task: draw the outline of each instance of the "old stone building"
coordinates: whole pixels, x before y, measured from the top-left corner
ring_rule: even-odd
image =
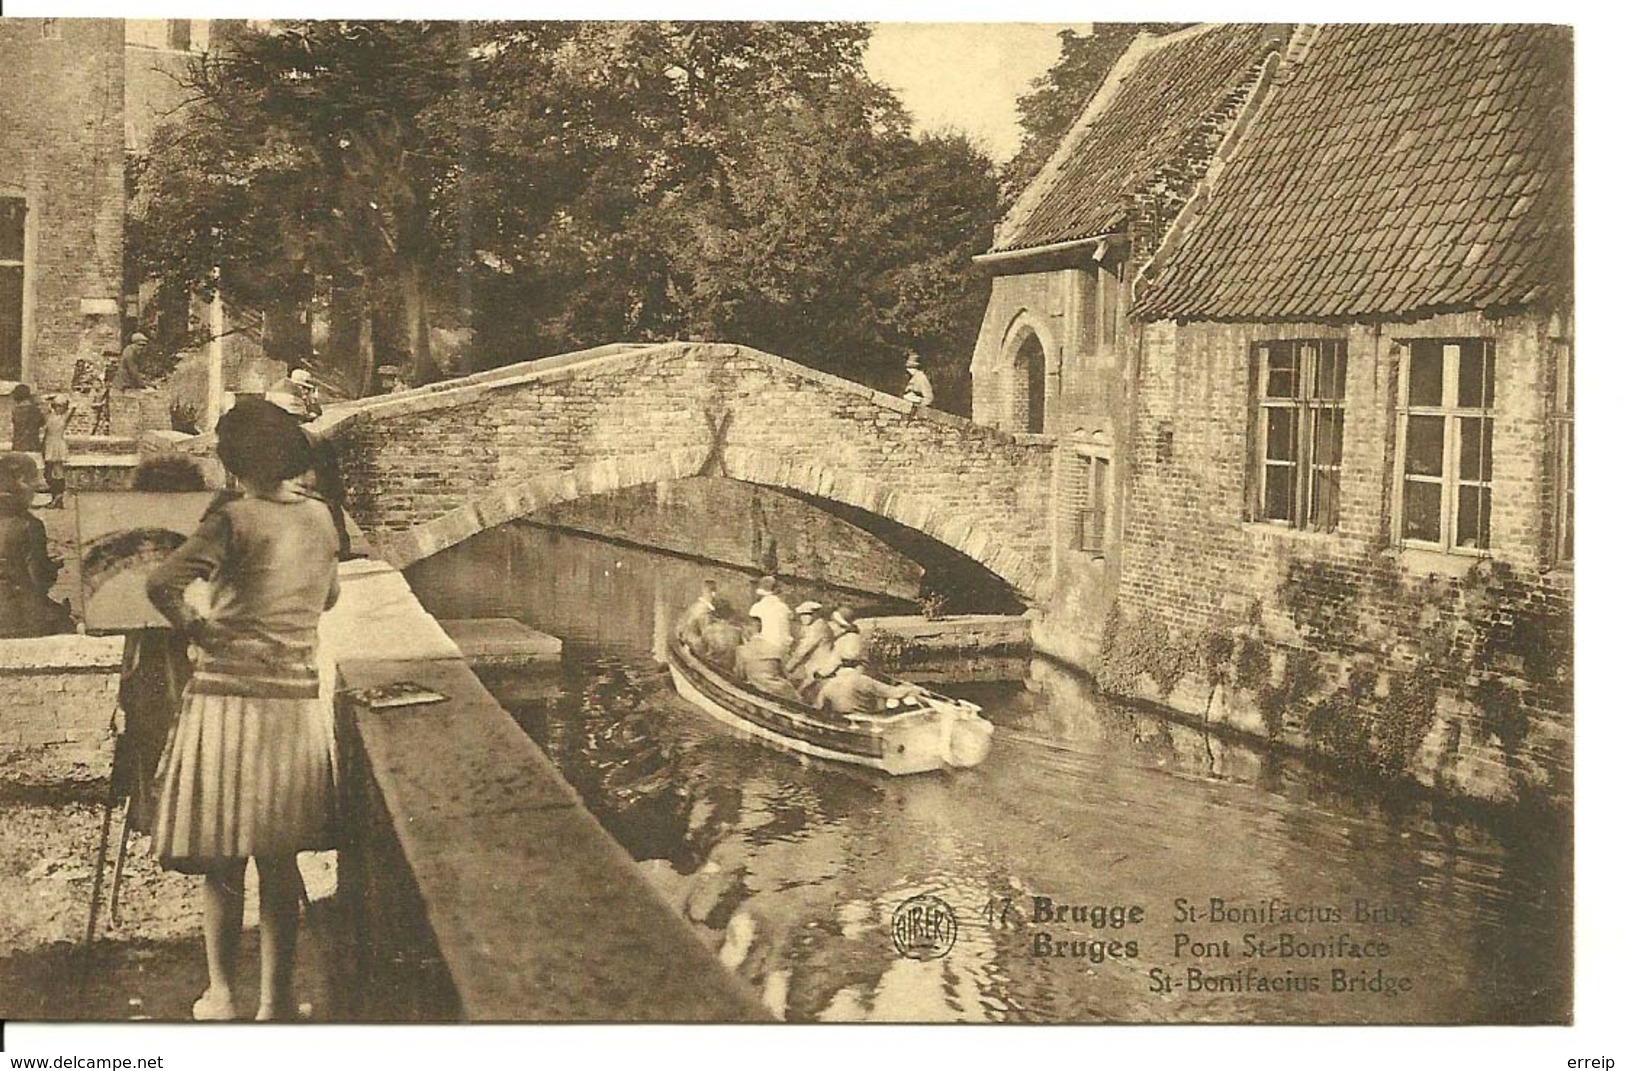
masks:
[[[98,361],[120,349],[131,310],[124,263],[126,152],[141,150],[157,122],[177,106],[183,94],[178,79],[188,55],[209,45],[209,22],[201,20],[33,19],[0,20],[0,63],[7,73],[0,85],[0,381],[26,380],[48,391],[69,387],[77,359]]]
[[[124,176],[124,27],[116,20],[8,19],[0,21],[0,66],[6,73],[0,84],[0,381],[26,379],[51,389],[67,386],[76,356],[97,355],[119,344],[123,246]]]
[[[994,274],[989,302],[972,363],[974,419],[1018,433],[1052,436],[1057,440],[1052,611],[1067,621],[1099,621],[1111,605],[1119,580],[1124,467],[1118,462],[1127,439],[1135,353],[1128,318],[1128,283],[1149,258],[1286,39],[1287,28],[1266,26],[1198,26],[1165,37],[1140,39],[1122,57],[1060,147],[1000,226],[991,252],[977,259]]]
[[[1176,215],[1142,245],[1129,225],[1129,262],[1118,346],[1122,393],[1115,402],[1068,401],[1066,316],[1032,329],[1055,340],[1043,429],[1069,435],[1101,410],[1122,508],[1112,527],[1120,577],[1104,606],[1059,562],[1051,608],[1037,636],[1044,649],[1093,670],[1105,686],[1448,789],[1490,799],[1566,800],[1572,748],[1573,370],[1572,307],[1572,39],[1562,27],[1308,26],[1255,40],[1271,52],[1218,129],[1214,150]],[[1002,346],[977,355],[978,419],[1019,420],[1009,384],[1036,395]],[[1108,115],[1133,78],[1106,87],[1089,112]],[[1038,181],[1097,194],[1052,164]],[[1028,193],[1011,221],[1058,197],[1054,189]],[[1007,317],[997,282],[989,324]],[[1071,480],[1058,449],[1057,487]],[[1216,31],[1175,35],[1189,46]],[[1070,506],[1057,494],[1058,533]]]

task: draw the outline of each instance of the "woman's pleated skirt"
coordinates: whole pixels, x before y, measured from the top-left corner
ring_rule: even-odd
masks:
[[[335,847],[337,825],[332,706],[327,698],[262,698],[194,693],[189,685],[158,770],[152,850],[163,867],[186,872],[201,872],[221,863],[256,856],[280,856]]]

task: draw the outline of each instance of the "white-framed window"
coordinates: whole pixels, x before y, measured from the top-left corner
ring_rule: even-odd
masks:
[[[1068,508],[1065,515],[1067,546],[1071,551],[1103,559],[1106,553],[1111,487],[1111,461],[1109,456],[1080,452],[1073,455],[1064,477],[1065,483],[1062,490]]]
[[[1345,339],[1290,339],[1259,343],[1254,351],[1256,381],[1256,497],[1252,512],[1256,519],[1304,529],[1333,532],[1338,525],[1347,358]]]
[[[1558,344],[1555,364],[1557,380],[1554,392],[1552,439],[1554,447],[1556,467],[1554,484],[1555,498],[1555,515],[1553,557],[1560,564],[1572,563],[1574,556],[1574,538],[1573,527],[1575,488],[1574,477],[1574,349],[1572,343],[1565,342]]]
[[[1407,343],[1401,367],[1398,428],[1399,506],[1396,517],[1397,537],[1403,544],[1483,554],[1491,548],[1495,363],[1494,341],[1483,339],[1418,339]]]

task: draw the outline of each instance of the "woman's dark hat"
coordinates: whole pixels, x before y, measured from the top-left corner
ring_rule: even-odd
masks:
[[[0,455],[0,495],[11,495],[32,494],[42,489],[43,485],[37,464],[29,454],[18,452],[7,452]]]
[[[233,407],[220,417],[216,430],[220,460],[230,472],[240,477],[274,480],[292,479],[311,467],[313,457],[310,442],[294,416],[272,403],[260,398],[239,398]]]

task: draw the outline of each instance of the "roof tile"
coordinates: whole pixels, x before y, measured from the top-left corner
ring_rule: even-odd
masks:
[[[1412,314],[1442,308],[1486,308],[1563,295],[1571,285],[1572,175],[1572,36],[1555,26],[1338,25],[1323,27],[1292,71],[1283,69],[1194,221],[1164,252],[1160,271],[1142,286],[1134,314],[1142,318],[1260,319]],[[1200,277],[1180,269],[1203,264]]]
[[[1237,24],[1211,26],[1170,36],[1168,42],[1145,53],[1085,128],[1069,136],[1035,182],[1046,184],[1035,203],[1019,205],[1006,220],[992,250],[996,252],[1031,248],[1108,233],[1118,228],[1128,213],[1128,199],[1182,152],[1210,118],[1241,88],[1249,84],[1259,63],[1280,44],[1280,29],[1271,26]]]

